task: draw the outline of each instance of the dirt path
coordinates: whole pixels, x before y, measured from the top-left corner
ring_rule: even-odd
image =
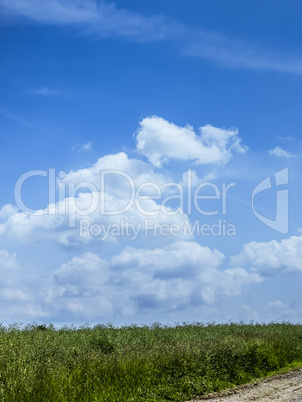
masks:
[[[202,397],[200,399],[196,399],[190,402],[195,402],[207,400],[208,401],[242,402],[255,401],[287,401],[291,402],[296,401],[302,401],[302,369],[297,369],[285,374],[281,374],[273,377],[255,382],[255,383],[242,386],[232,389]]]

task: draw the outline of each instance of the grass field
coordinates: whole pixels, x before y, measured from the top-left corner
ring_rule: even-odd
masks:
[[[25,327],[13,326],[0,328],[0,401],[7,401],[149,401],[184,401],[194,397],[247,382],[286,367],[302,365],[302,326],[287,323],[262,325],[226,324],[220,325],[195,323],[168,327],[157,324],[150,326],[131,326],[116,328],[110,325],[90,327],[64,327],[56,330],[53,326],[29,325]]]

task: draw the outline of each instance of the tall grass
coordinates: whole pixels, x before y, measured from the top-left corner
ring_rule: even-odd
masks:
[[[194,397],[250,381],[294,363],[302,365],[302,326],[287,323],[262,325],[226,324],[222,325],[193,323],[171,327],[154,324],[150,326],[131,326],[116,328],[110,325],[99,325],[92,328],[86,327],[64,327],[56,330],[52,325],[46,326],[30,325],[22,327],[15,325],[8,328],[0,327],[0,401],[7,401],[136,401],[184,401]]]

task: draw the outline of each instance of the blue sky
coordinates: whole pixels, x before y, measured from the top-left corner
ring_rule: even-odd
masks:
[[[214,0],[196,1],[117,1],[113,3],[94,0],[20,0],[16,1],[0,0],[0,81],[0,158],[2,190],[0,194],[0,309],[3,323],[20,322],[86,323],[111,322],[115,324],[192,321],[299,321],[302,309],[301,286],[302,264],[301,173],[302,79],[301,17],[302,7],[299,1],[258,0],[251,2]]]

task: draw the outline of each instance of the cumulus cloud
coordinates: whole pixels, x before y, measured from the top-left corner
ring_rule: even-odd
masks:
[[[112,258],[113,267],[117,267],[121,270],[133,269],[146,270],[146,273],[152,274],[152,279],[149,283],[142,286],[140,292],[137,296],[141,301],[146,296],[153,292],[152,299],[155,300],[157,292],[160,300],[173,296],[183,301],[184,296],[188,297],[188,289],[190,292],[190,303],[196,302],[210,304],[222,298],[232,296],[240,293],[242,285],[245,284],[258,281],[259,277],[255,274],[251,274],[240,268],[234,268],[223,270],[218,269],[224,259],[224,255],[216,249],[212,250],[210,248],[201,246],[195,242],[190,242],[178,241],[171,245],[161,249],[152,249],[154,250],[129,248],[124,250],[121,254]],[[181,279],[182,288],[187,290],[182,294],[175,294],[173,290],[173,284],[177,283]],[[159,284],[163,285],[158,288]]]
[[[65,295],[70,296],[82,296],[86,291],[90,289],[90,292],[107,282],[108,278],[107,261],[102,260],[95,254],[87,252],[80,257],[75,257],[67,263],[63,263],[59,269],[55,271],[54,275],[55,281],[58,285],[65,285]],[[80,284],[81,289],[78,288]]]
[[[17,259],[16,253],[10,253],[5,250],[0,250],[0,272],[1,276],[0,289],[0,306],[1,322],[11,322],[13,317],[20,321],[26,317],[30,320],[39,318],[45,315],[35,301],[39,296],[38,292],[35,293],[30,287],[27,287],[26,281],[24,278],[24,274]]]
[[[74,257],[68,262],[63,264],[54,274],[54,283],[48,295],[48,303],[61,308],[61,314],[76,314],[83,319],[88,318],[111,317],[115,318],[121,315],[126,319],[132,316],[140,316],[147,312],[156,313],[171,311],[175,312],[179,309],[187,309],[195,305],[210,305],[214,303],[240,294],[243,286],[259,282],[260,278],[257,274],[248,272],[241,268],[220,269],[225,256],[220,252],[201,246],[195,242],[176,241],[171,245],[159,248],[143,248],[127,247],[118,254],[106,259],[101,259],[97,254],[87,253],[79,257]]]
[[[285,150],[278,146],[277,145],[274,149],[270,150],[269,151],[269,155],[270,155],[283,158],[289,158],[293,156],[291,153]]]
[[[102,215],[98,209],[100,193],[81,193],[76,197],[69,198],[53,206],[58,210],[68,210],[68,213],[49,214],[46,209],[38,211],[30,216],[24,212],[17,212],[11,215],[5,222],[0,224],[0,236],[5,236],[9,239],[14,239],[26,244],[44,241],[51,241],[69,247],[82,247],[91,242],[98,242],[101,246],[102,242],[113,242],[117,245],[127,243],[133,240],[144,243],[148,234],[148,241],[161,244],[171,242],[171,237],[161,233],[158,228],[164,225],[168,228],[174,224],[179,230],[179,236],[191,238],[190,231],[184,229],[188,218],[186,214],[168,215],[160,211],[158,204],[147,197],[141,205],[145,211],[159,211],[158,215],[151,217],[143,213],[134,206],[130,208],[122,214],[108,215]],[[114,196],[106,194],[104,203],[110,205],[110,211],[120,211],[128,201],[123,202]],[[94,205],[90,204],[92,199],[96,200]]]
[[[245,147],[241,145],[237,129],[225,130],[209,126],[202,127],[197,135],[191,127],[179,127],[155,116],[144,119],[137,135],[137,142],[151,163],[130,157],[124,152],[105,156],[89,167],[60,174],[57,182],[58,199],[56,203],[29,215],[10,205],[3,206],[0,210],[0,234],[3,238],[14,241],[17,246],[21,243],[54,242],[53,247],[58,250],[64,245],[64,263],[60,257],[54,267],[48,266],[47,278],[38,277],[34,282],[21,283],[11,273],[19,267],[16,255],[4,250],[0,250],[0,267],[3,280],[0,289],[0,312],[5,315],[5,303],[10,302],[10,316],[18,319],[45,318],[56,322],[111,320],[118,322],[125,318],[129,322],[144,317],[154,320],[158,314],[173,314],[176,318],[181,310],[185,316],[188,311],[203,308],[215,309],[218,304],[241,294],[243,289],[258,283],[266,276],[277,271],[302,271],[302,237],[294,237],[278,242],[274,241],[265,243],[252,242],[244,246],[243,251],[232,259],[232,266],[227,265],[223,252],[203,246],[194,241],[193,235],[182,235],[184,226],[189,219],[185,213],[167,214],[159,207],[161,199],[156,198],[156,192],[151,194],[145,189],[141,203],[147,211],[159,211],[157,215],[151,217],[155,225],[176,225],[181,228],[179,237],[162,235],[159,231],[145,233],[143,225],[134,243],[132,232],[129,237],[125,232],[114,234],[121,226],[122,218],[137,228],[150,218],[147,213],[142,213],[134,204],[121,215],[100,215],[101,202],[105,203],[112,212],[122,208],[129,202],[129,179],[136,190],[144,183],[152,183],[162,188],[172,180],[164,170],[159,171],[153,167],[171,159],[193,161],[199,164],[211,163],[224,164],[231,158],[234,152],[245,152]],[[88,219],[90,225],[105,225],[99,236],[93,237],[90,233],[78,231],[81,219]],[[200,181],[197,172],[191,172],[193,187]],[[110,172],[106,178],[106,184],[101,182],[100,172]],[[113,231],[104,238],[105,230],[111,227]],[[179,174],[180,183],[185,181],[182,170]],[[70,215],[74,217],[75,226],[71,226]],[[161,152],[155,155],[155,150]],[[169,147],[173,145],[171,153]]]
[[[124,245],[130,240],[135,240],[143,244],[147,235],[152,244],[161,243],[166,244],[173,241],[173,236],[168,236],[154,227],[165,225],[170,228],[173,224],[177,226],[179,238],[192,238],[192,233],[184,228],[191,222],[185,212],[183,192],[184,178],[180,172],[179,183],[172,180],[170,176],[156,171],[151,163],[128,157],[127,153],[122,152],[104,156],[91,166],[66,173],[62,171],[58,174],[56,191],[57,201],[30,214],[19,204],[20,212],[8,204],[0,210],[0,236],[5,236],[9,239],[18,239],[23,243],[50,241],[67,246],[82,246],[95,240],[108,241]],[[198,163],[226,163],[235,151],[244,153],[246,148],[241,146],[237,130],[225,130],[207,126],[201,128],[199,137],[191,127],[179,127],[155,116],[143,120],[140,130],[137,135],[137,148],[146,155],[153,164],[159,165],[170,158],[192,160]],[[192,172],[192,182],[194,186],[200,181],[196,173]],[[131,226],[129,231],[125,234],[125,224]],[[90,227],[94,227],[94,231],[90,232]],[[90,142],[85,147],[89,148]]]
[[[171,180],[169,176],[157,173],[155,173],[153,168],[150,164],[138,159],[129,158],[127,154],[123,152],[118,152],[120,153],[106,155],[102,157],[94,164],[87,168],[71,171],[60,181],[67,183],[79,184],[84,182],[94,184],[92,185],[100,191],[101,177],[101,172],[109,172],[105,175],[111,180],[106,180],[105,184],[109,185],[110,191],[118,191],[120,195],[122,191],[129,191],[129,182],[134,182],[137,187],[144,183],[156,183],[161,186]]]
[[[126,247],[111,256],[103,257],[101,253],[87,252],[74,256],[49,273],[49,276],[38,276],[21,284],[18,278],[10,273],[10,269],[2,269],[2,273],[7,272],[6,278],[0,287],[0,313],[8,319],[27,320],[34,318],[36,320],[47,319],[53,322],[81,322],[85,321],[96,322],[112,321],[121,323],[142,320],[154,321],[158,317],[179,317],[181,313],[184,320],[192,310],[212,311],[216,305],[241,294],[243,288],[258,283],[261,279],[257,273],[250,273],[242,268],[223,268],[225,257],[220,251],[202,246],[193,241],[175,241],[171,244],[159,247]],[[6,260],[13,256],[1,251],[0,255]],[[10,303],[9,309],[5,312],[6,302]]]
[[[93,240],[103,240],[119,242],[125,242],[139,238],[145,242],[146,230],[146,220],[151,220],[156,225],[176,225],[181,229],[189,218],[180,208],[175,212],[168,204],[162,205],[163,200],[170,193],[163,186],[172,180],[164,175],[155,173],[151,165],[137,159],[130,159],[124,152],[113,155],[108,155],[101,158],[89,168],[81,169],[64,174],[60,173],[57,191],[60,197],[59,201],[33,213],[29,214],[24,211],[17,211],[11,206],[5,206],[0,212],[3,216],[3,220],[0,224],[0,235],[10,238],[17,238],[23,242],[53,241],[66,246],[84,245]],[[148,230],[149,241],[167,242],[171,241],[168,236],[162,237],[159,232],[153,232]],[[99,225],[100,233],[96,236],[87,229],[94,225]],[[101,172],[107,173],[101,189]],[[122,232],[127,224],[131,225],[128,233]],[[182,235],[184,230],[180,230],[180,236],[191,236],[190,233]],[[83,219],[88,223],[82,226]],[[119,229],[121,233],[113,234]]]
[[[194,242],[189,242],[179,241],[162,249],[136,249],[132,247],[128,247],[119,255],[112,257],[112,263],[114,267],[126,267],[131,268],[135,267],[144,268],[147,270],[152,270],[156,277],[165,278],[190,275],[190,269],[193,268],[194,273],[197,267],[209,267],[216,268],[224,261],[224,255],[216,249],[212,250],[207,247],[203,247]]]
[[[254,271],[258,272],[262,275],[266,276],[275,275],[280,272],[302,272],[302,236],[293,236],[289,238],[284,239],[279,242],[275,240],[268,242],[258,242],[254,241],[244,245],[242,252],[232,258],[232,263],[241,266],[250,265]]]
[[[43,210],[39,210],[35,213],[30,215],[24,212],[17,211],[9,215],[5,221],[0,224],[0,236],[4,236],[10,239],[17,239],[23,243],[32,243],[44,240],[51,240],[67,245],[71,240],[72,234],[68,227],[68,215],[58,215],[60,214],[53,215],[48,213],[48,209],[47,208]],[[71,212],[74,205],[70,199],[66,200]],[[79,203],[84,202],[80,195],[79,197]],[[64,200],[64,205],[66,204]]]
[[[5,250],[0,250],[0,269],[14,269],[18,268],[18,262],[17,264],[16,254],[10,254]]]
[[[199,128],[199,135],[195,133],[194,129],[190,126],[180,127],[162,118],[153,115],[142,120],[136,137],[137,143],[137,149],[141,154],[145,155],[154,166],[160,167],[171,159],[195,161],[198,164],[217,164],[224,165],[230,160],[234,152],[245,153],[248,147],[240,145],[241,140],[239,136],[237,128],[227,129],[216,128],[211,125],[207,125]]]
[[[0,219],[6,220],[9,216],[17,212],[18,211],[17,207],[15,207],[10,204],[5,204],[0,210]]]

